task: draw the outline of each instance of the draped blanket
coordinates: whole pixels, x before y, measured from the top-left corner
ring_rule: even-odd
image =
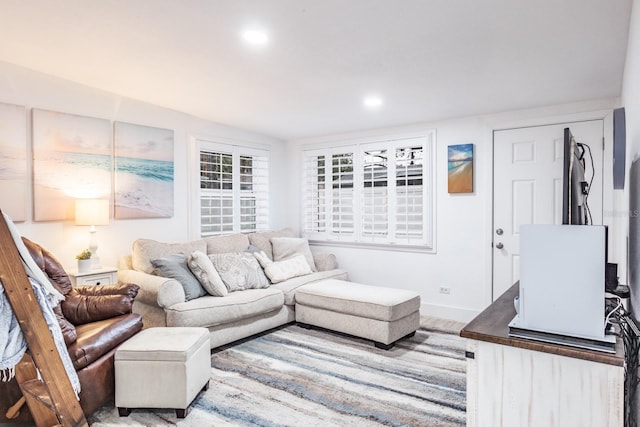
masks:
[[[76,395],[80,392],[80,385],[78,377],[65,345],[61,329],[53,310],[65,297],[55,289],[45,274],[36,264],[22,240],[20,234],[9,216],[3,213],[6,222],[22,261],[22,265],[27,275],[63,363]],[[21,329],[6,295],[1,280],[0,283],[0,381],[10,381],[15,374],[15,366],[20,361],[27,349],[27,345]]]

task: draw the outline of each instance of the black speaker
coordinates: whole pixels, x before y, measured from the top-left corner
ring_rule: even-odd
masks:
[[[617,264],[613,263],[607,263],[605,271],[605,290],[612,290],[616,289],[618,285]]]
[[[624,106],[623,108],[614,109],[613,114],[613,138],[614,142],[613,147],[613,181],[614,189],[624,189],[625,179],[625,167],[626,145],[626,135],[625,112]]]

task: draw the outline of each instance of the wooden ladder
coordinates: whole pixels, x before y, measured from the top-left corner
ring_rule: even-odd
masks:
[[[16,367],[16,378],[35,422],[37,426],[89,426],[78,401],[42,312],[25,271],[18,251],[3,215],[0,210],[0,277],[4,290],[26,340],[29,350]],[[39,370],[41,379],[37,378]]]

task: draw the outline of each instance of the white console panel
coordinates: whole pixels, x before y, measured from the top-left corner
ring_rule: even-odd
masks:
[[[605,336],[604,319],[604,304],[606,232],[604,226],[556,225],[525,225],[520,228],[520,286],[518,314],[510,326],[515,328],[598,341],[616,341],[613,336]]]

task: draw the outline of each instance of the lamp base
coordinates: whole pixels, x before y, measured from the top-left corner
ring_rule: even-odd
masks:
[[[96,256],[93,256],[91,259],[91,269],[101,269],[102,267],[101,263],[100,262],[100,258]]]

